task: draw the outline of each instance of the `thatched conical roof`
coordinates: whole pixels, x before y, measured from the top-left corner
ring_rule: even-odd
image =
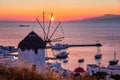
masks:
[[[18,44],[18,48],[20,48],[22,50],[27,50],[34,49],[32,50],[41,49],[39,48],[43,49],[47,46],[46,45],[45,41],[44,41],[33,31],[31,32]]]

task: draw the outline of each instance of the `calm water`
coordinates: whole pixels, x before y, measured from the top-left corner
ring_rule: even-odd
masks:
[[[103,66],[107,66],[109,60],[113,59],[113,52],[116,51],[117,53],[117,59],[119,59],[120,61],[120,27],[120,23],[64,23],[63,22],[62,27],[64,31],[65,39],[64,38],[63,43],[72,44],[84,44],[95,43],[99,40],[103,45],[103,47],[101,47],[101,52],[103,56],[102,55],[101,64]],[[9,45],[17,47],[18,44],[27,34],[33,30],[39,34],[41,36],[43,36],[42,31],[41,31],[39,26],[38,25],[34,25],[34,23],[20,23],[16,22],[18,23],[0,23],[0,45]],[[62,63],[62,61],[59,61],[63,64],[62,66],[68,69],[72,70],[77,67],[79,66],[78,61],[78,59],[83,58],[85,59],[85,62],[80,65],[85,69],[86,69],[86,64],[97,64],[97,62],[94,58],[94,56],[96,53],[96,47],[73,47],[75,48],[70,48],[66,50],[69,52],[68,63]],[[19,27],[19,24],[30,24],[30,27]],[[52,56],[51,55],[51,50],[47,50],[49,51],[46,53],[50,53],[48,55]],[[57,32],[56,34],[60,36],[59,34],[61,33]]]

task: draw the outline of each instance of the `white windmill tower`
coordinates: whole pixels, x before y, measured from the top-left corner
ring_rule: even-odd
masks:
[[[45,47],[46,43],[33,31],[29,33],[18,45],[19,50],[18,51],[18,58],[19,62],[23,62],[28,65],[34,65],[39,66],[44,64],[45,62]]]

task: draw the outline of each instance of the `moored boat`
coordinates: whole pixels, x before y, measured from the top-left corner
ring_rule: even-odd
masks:
[[[109,61],[109,65],[114,66],[112,65],[117,65],[119,61],[120,60],[116,60],[116,52],[114,52],[114,59]]]
[[[65,44],[56,43],[53,47],[52,45],[52,49],[57,50],[67,49],[69,47],[67,46],[69,45]]]
[[[98,53],[100,54],[96,54],[95,57],[95,59],[101,59],[102,58],[102,54]]]
[[[84,62],[84,59],[80,59],[79,58],[78,63],[80,63]]]
[[[69,61],[65,59],[64,61],[63,59],[63,63],[67,63]]]
[[[117,65],[119,61],[120,60],[110,60],[109,63],[109,65]]]
[[[67,58],[69,53],[68,53],[64,51],[56,55],[57,60],[58,59],[62,59]]]
[[[30,27],[30,25],[26,25],[23,24],[19,25],[19,27]]]

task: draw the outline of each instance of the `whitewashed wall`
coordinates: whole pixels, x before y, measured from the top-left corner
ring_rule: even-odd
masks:
[[[32,50],[26,50],[22,51],[20,48],[18,51],[18,58],[19,62],[23,62],[27,64],[28,65],[36,64],[34,65],[38,66],[43,65],[45,62],[45,49],[39,49],[37,54],[33,51],[35,50],[30,49]]]

